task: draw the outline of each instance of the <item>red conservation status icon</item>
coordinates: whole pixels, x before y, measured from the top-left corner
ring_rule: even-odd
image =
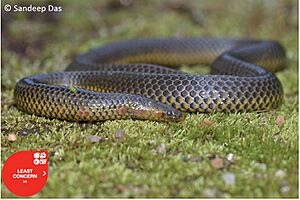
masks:
[[[3,182],[8,189],[14,194],[18,196],[31,196],[41,191],[46,183],[48,176],[48,152],[44,150],[38,151],[23,151],[17,152],[10,156],[5,162],[2,169],[2,176]]]

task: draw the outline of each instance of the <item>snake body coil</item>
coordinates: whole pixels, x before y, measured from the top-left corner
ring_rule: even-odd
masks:
[[[266,70],[277,71],[283,67],[286,61],[285,52],[281,45],[274,41],[246,40],[206,38],[173,38],[169,39],[147,39],[123,41],[104,46],[90,51],[77,57],[65,72],[46,73],[24,78],[17,83],[14,94],[17,107],[22,110],[36,115],[73,121],[94,121],[131,118],[136,119],[146,119],[160,121],[179,121],[183,119],[181,111],[190,112],[242,112],[273,109],[279,105],[283,98],[283,92],[282,85],[273,73]],[[184,73],[177,70],[153,64],[157,64],[169,66],[204,64],[210,64],[213,75],[191,74]],[[129,63],[152,63],[150,64],[127,64]]]

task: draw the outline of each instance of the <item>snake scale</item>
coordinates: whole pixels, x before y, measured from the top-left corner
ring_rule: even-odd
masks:
[[[19,109],[28,113],[49,118],[56,118],[71,121],[98,121],[118,119],[140,119],[177,122],[184,119],[182,112],[200,113],[223,112],[243,112],[275,109],[283,100],[283,89],[281,83],[273,73],[283,68],[286,62],[285,50],[278,42],[269,40],[210,38],[168,38],[166,39],[143,39],[119,41],[89,51],[77,57],[67,68],[64,72],[45,73],[23,78],[16,85],[14,93],[16,105]],[[169,66],[178,66],[182,64],[189,65],[197,65],[202,64],[211,66],[211,74],[190,74],[182,72]]]

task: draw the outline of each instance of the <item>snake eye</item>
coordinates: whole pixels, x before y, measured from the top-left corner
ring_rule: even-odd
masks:
[[[176,114],[172,111],[167,111],[167,113],[166,113],[168,117],[174,117],[175,115]]]

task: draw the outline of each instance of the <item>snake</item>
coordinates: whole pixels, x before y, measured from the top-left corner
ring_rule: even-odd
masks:
[[[274,73],[284,68],[287,59],[284,47],[278,42],[274,40],[266,40],[243,38],[219,38],[207,37],[183,38],[176,37],[172,38],[146,38],[115,41],[90,50],[77,56],[65,70],[60,72],[43,73],[26,77],[18,81],[14,90],[14,98],[17,108],[27,113],[48,118],[79,122],[91,122],[120,119],[128,119],[170,122],[178,122],[184,120],[186,116],[185,112],[190,113],[213,113],[218,112],[233,113],[257,111],[267,111],[277,108],[283,100],[283,86]],[[181,71],[177,68],[183,65],[192,66],[210,66],[211,74],[193,74]]]

